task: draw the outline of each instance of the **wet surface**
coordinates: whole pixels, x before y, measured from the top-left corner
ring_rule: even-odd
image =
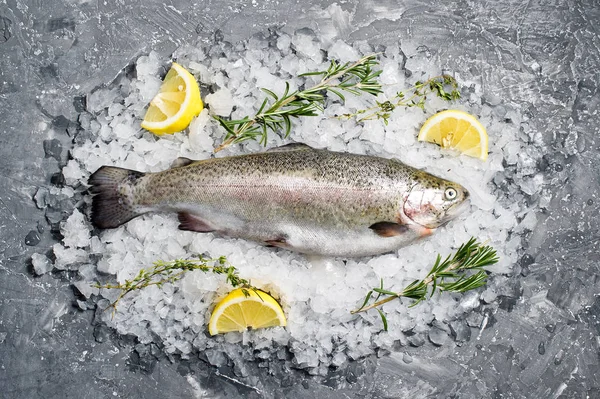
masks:
[[[288,397],[301,398],[374,397],[545,398],[600,397],[600,299],[600,217],[599,93],[600,39],[596,25],[600,17],[600,7],[596,1],[459,1],[448,5],[441,2],[395,1],[347,3],[274,1],[259,2],[211,1],[194,4],[176,0],[164,5],[159,2],[82,1],[53,4],[32,0],[0,3],[0,117],[1,133],[0,214],[2,248],[0,279],[0,398],[35,398]],[[524,255],[509,276],[496,276],[493,283],[498,297],[484,296],[477,312],[448,326],[433,326],[428,335],[415,334],[398,351],[353,362],[323,378],[311,377],[300,371],[251,363],[244,369],[215,368],[206,364],[210,352],[188,360],[165,357],[159,344],[143,345],[92,322],[93,314],[69,280],[71,271],[57,271],[37,277],[30,259],[33,253],[46,253],[57,238],[59,222],[74,205],[46,194],[62,182],[58,167],[65,164],[87,91],[109,82],[138,55],[154,50],[166,56],[183,44],[219,36],[232,43],[275,26],[289,32],[308,27],[325,39],[366,40],[387,45],[399,42],[406,55],[406,73],[419,74],[416,62],[421,57],[432,58],[445,70],[453,71],[500,115],[504,108],[518,108],[524,117],[520,125],[522,142],[545,142],[546,154],[536,154],[537,164],[521,166],[523,175],[532,177],[532,190],[526,199],[538,208],[538,224],[524,243]],[[543,183],[536,186],[533,176],[542,175]]]

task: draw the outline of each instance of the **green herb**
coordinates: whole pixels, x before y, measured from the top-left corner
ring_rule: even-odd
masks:
[[[344,118],[348,119],[356,117],[358,121],[362,121],[376,119],[382,119],[386,125],[392,112],[399,107],[418,107],[423,109],[428,95],[432,92],[438,97],[446,101],[452,101],[460,98],[460,94],[456,80],[452,77],[448,75],[440,75],[423,82],[417,81],[413,87],[397,93],[391,100],[380,102],[376,102],[376,106],[369,108],[360,110],[354,113],[341,115],[339,118]]]
[[[222,256],[218,258],[210,258],[204,255],[200,255],[195,259],[179,259],[167,262],[160,260],[155,262],[151,268],[145,269],[141,269],[133,279],[117,284],[103,284],[95,283],[94,288],[119,289],[121,292],[117,299],[109,306],[113,308],[113,314],[116,309],[116,307],[120,300],[132,291],[139,290],[154,285],[160,287],[165,284],[169,283],[173,283],[183,278],[184,274],[190,271],[198,270],[208,273],[212,273],[226,276],[226,281],[234,287],[241,287],[244,289],[255,289],[248,280],[239,277],[238,270],[227,261],[226,257]],[[243,294],[248,295],[245,290]]]
[[[473,237],[467,242],[461,245],[453,256],[447,256],[442,262],[442,257],[438,254],[435,264],[424,279],[414,281],[401,291],[396,292],[384,289],[383,278],[379,287],[375,288],[368,292],[360,308],[350,312],[354,314],[377,308],[384,324],[384,328],[387,332],[387,321],[385,315],[378,307],[397,298],[404,297],[416,300],[410,306],[414,306],[432,296],[437,291],[441,293],[442,291],[463,293],[481,287],[487,283],[487,275],[483,268],[499,262],[496,252],[492,247],[480,243]],[[369,304],[375,293],[374,303]]]
[[[232,144],[250,140],[257,140],[262,144],[266,146],[268,131],[277,132],[283,131],[284,137],[289,135],[292,125],[292,118],[303,116],[316,116],[323,108],[327,92],[335,94],[343,101],[345,100],[343,92],[359,95],[363,92],[374,95],[381,93],[381,85],[376,81],[382,71],[376,71],[372,68],[378,64],[375,55],[368,55],[353,63],[340,64],[336,61],[331,61],[329,68],[324,71],[306,73],[299,76],[322,76],[321,82],[310,88],[291,92],[287,83],[283,95],[279,96],[271,90],[263,89],[267,96],[254,116],[247,116],[238,120],[227,120],[219,117],[215,117],[227,132],[223,143],[214,150],[217,152]]]

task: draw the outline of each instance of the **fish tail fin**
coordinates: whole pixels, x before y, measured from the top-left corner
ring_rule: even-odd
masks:
[[[133,198],[133,186],[138,179],[144,175],[144,173],[116,167],[107,166],[103,166],[89,177],[90,192],[95,195],[92,200],[91,220],[94,226],[104,229],[117,227],[138,216],[144,213],[137,210]]]

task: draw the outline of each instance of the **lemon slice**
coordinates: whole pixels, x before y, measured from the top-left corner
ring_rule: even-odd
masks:
[[[213,311],[209,323],[209,333],[212,335],[235,331],[242,332],[249,328],[255,329],[278,326],[286,326],[287,322],[285,316],[281,307],[275,299],[263,291],[257,290],[239,288],[232,291],[222,300],[219,302]]]
[[[169,134],[181,131],[187,127],[195,116],[202,112],[203,106],[198,85],[194,77],[185,69],[177,63],[173,63],[162,84],[159,92],[152,100],[141,125],[144,128],[156,134]]]
[[[456,150],[466,155],[478,158],[485,161],[488,156],[488,136],[485,127],[472,115],[459,110],[446,110],[438,113],[429,118],[422,127],[418,136],[418,141],[425,141],[434,143],[446,148]]]

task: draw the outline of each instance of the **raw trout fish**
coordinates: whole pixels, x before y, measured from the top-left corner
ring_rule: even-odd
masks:
[[[303,253],[350,257],[374,255],[392,251],[432,232],[453,218],[468,205],[468,191],[460,185],[406,165],[397,160],[317,149],[301,144],[292,144],[259,153],[197,161],[180,158],[171,169],[157,173],[145,173],[104,165],[89,178],[90,192],[95,195],[92,204],[92,223],[99,228],[115,228],[135,217],[152,211],[177,212],[181,230],[216,233],[225,236],[242,238]]]

